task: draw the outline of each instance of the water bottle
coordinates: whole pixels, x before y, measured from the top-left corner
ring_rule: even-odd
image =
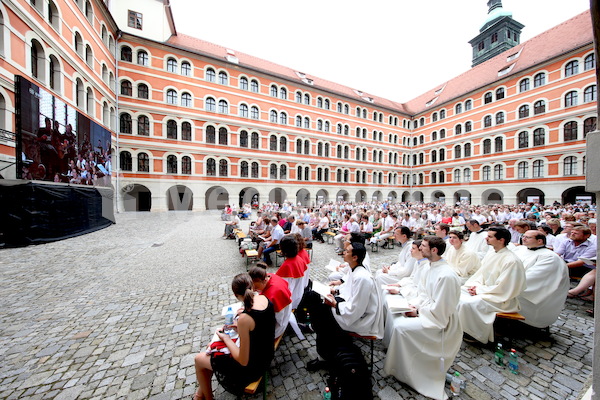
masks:
[[[304,309],[306,312],[306,325],[310,328],[312,329],[311,323],[310,316],[309,312],[305,309]]]
[[[451,391],[453,395],[454,396],[458,396],[460,393],[462,381],[460,378],[460,373],[457,371],[455,371],[454,375],[452,378],[450,386]]]
[[[511,373],[516,374],[518,374],[518,368],[519,370],[518,361],[518,356],[515,349],[511,349],[509,355],[508,367]]]
[[[504,351],[501,343],[498,343],[494,356],[494,360],[497,365],[504,367]]]
[[[233,324],[234,320],[234,312],[231,306],[229,306],[226,312],[225,317],[225,325],[229,326]],[[229,335],[231,333],[232,329],[228,327],[223,331]]]
[[[325,387],[323,394],[323,399],[326,400],[330,400],[332,397],[332,395],[329,387]]]

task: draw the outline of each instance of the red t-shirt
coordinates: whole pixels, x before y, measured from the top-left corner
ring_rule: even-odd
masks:
[[[274,311],[278,312],[287,306],[292,303],[291,293],[288,286],[288,282],[279,276],[275,274],[267,274],[270,278],[262,292],[262,294],[270,300],[274,307]]]
[[[296,257],[286,259],[282,264],[276,273],[278,275],[283,278],[299,278],[303,277],[305,272],[307,269],[307,263],[303,257],[299,255],[295,256]]]

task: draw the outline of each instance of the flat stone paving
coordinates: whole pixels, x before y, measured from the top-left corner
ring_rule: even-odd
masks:
[[[0,250],[0,399],[190,399],[197,388],[192,357],[208,343],[215,328],[222,323],[221,308],[235,300],[230,291],[231,277],[245,270],[246,262],[237,251],[234,241],[220,239],[224,226],[216,211],[199,212],[117,213],[117,224],[101,231],[51,244]],[[589,386],[592,365],[593,319],[584,311],[593,304],[569,299],[560,319],[551,327],[549,337],[525,331],[519,326],[512,329],[514,347],[520,355],[520,373],[515,375],[493,364],[493,347],[464,344],[450,371],[458,370],[468,382],[461,399],[577,399]],[[316,356],[314,334],[303,341],[287,332],[272,363],[267,399],[320,399],[325,383],[325,371],[309,373],[305,364]],[[376,399],[424,399],[421,395],[392,377],[381,376],[386,349],[376,342],[373,390]],[[324,281],[327,274],[323,267],[334,254],[333,245],[315,244],[312,278]],[[370,254],[373,267],[394,262],[398,248]],[[234,399],[215,384],[217,399]],[[358,341],[367,357],[370,345]],[[247,398],[259,399],[262,393]],[[242,221],[246,229],[250,221]]]

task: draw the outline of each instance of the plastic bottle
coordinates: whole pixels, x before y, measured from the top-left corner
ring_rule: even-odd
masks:
[[[229,306],[226,312],[225,317],[225,325],[227,325],[228,326],[233,324],[234,320],[234,314],[233,310],[231,306]],[[230,334],[231,330],[230,328],[226,328],[224,331],[226,332],[224,333]]]
[[[504,350],[501,343],[498,343],[494,356],[494,360],[497,365],[504,367]]]
[[[455,371],[454,375],[452,378],[450,386],[451,391],[453,395],[454,396],[458,396],[460,393],[462,381],[460,378],[460,373],[457,371]]]
[[[310,315],[308,311],[305,309],[304,309],[306,312],[306,325],[311,328],[312,328],[311,323]]]
[[[332,395],[329,387],[325,387],[323,394],[323,399],[326,400],[330,400],[332,397]]]
[[[515,349],[511,349],[509,355],[508,367],[510,371],[514,374],[518,374],[519,365],[518,364],[518,356]]]

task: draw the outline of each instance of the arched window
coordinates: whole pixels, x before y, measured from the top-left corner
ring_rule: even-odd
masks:
[[[149,122],[149,118],[146,116],[142,115],[138,117],[138,123],[137,121],[138,127],[138,135],[147,136],[149,136],[150,126]]]
[[[181,98],[181,105],[185,107],[191,107],[192,105],[192,95],[189,93],[183,92]]]
[[[86,43],[85,52],[85,58],[87,65],[93,68],[93,64],[94,58],[92,48],[88,45]]]
[[[248,118],[249,114],[248,113],[248,106],[245,104],[240,104],[239,109],[239,113],[240,117],[247,118]]]
[[[259,178],[259,165],[257,162],[253,162],[251,166],[251,177],[254,178]]]
[[[327,110],[331,109],[330,108],[330,101],[329,99],[325,99],[324,102],[324,108]]]
[[[121,81],[120,90],[120,94],[124,96],[132,96],[132,83],[126,80],[122,80],[124,81]]]
[[[167,174],[176,174],[177,172],[177,157],[173,156],[175,155],[169,155],[171,156],[167,156]]]
[[[276,85],[271,85],[270,90],[270,95],[273,97],[278,97],[278,89]]]
[[[569,156],[564,159],[563,170],[563,174],[564,176],[568,176],[577,175],[577,158],[573,156]]]
[[[178,64],[176,60],[173,58],[168,58],[167,61],[167,71],[173,73],[177,73],[178,68]]]
[[[310,105],[311,98],[309,94],[305,93],[304,96],[304,104],[306,105]]]
[[[460,159],[461,157],[461,151],[462,149],[460,145],[456,145],[454,148],[454,158],[456,159]]]
[[[186,121],[187,122],[183,122],[181,127],[182,135],[182,140],[191,141],[192,139],[192,132],[191,123]]]
[[[586,137],[589,132],[592,132],[596,130],[596,124],[597,118],[595,117],[590,117],[584,120],[584,128],[583,132],[584,138]]]
[[[31,69],[31,73],[33,77],[41,81],[45,81],[45,64],[44,66],[45,54],[43,48],[40,43],[36,40],[31,40],[31,51],[30,55]]]
[[[492,117],[489,115],[488,115],[484,117],[484,127],[491,127],[492,125]]]
[[[482,153],[485,154],[490,154],[491,152],[491,140],[489,139],[485,139],[483,142],[483,144],[482,149],[483,147]]]
[[[132,49],[128,46],[122,46],[121,49],[121,58],[120,56],[121,61],[132,62]],[[77,40],[76,42],[76,51],[77,49]]]
[[[494,140],[495,148],[495,152],[498,153],[503,151],[503,138],[501,137],[496,137]]]
[[[248,80],[246,77],[241,77],[239,80],[239,85],[240,89],[244,90],[248,90],[249,87]]]
[[[270,164],[269,171],[269,175],[270,179],[277,179],[277,177],[278,169],[276,164]]]
[[[439,171],[438,173],[439,179],[439,183],[444,183],[445,181],[445,173],[443,171]]]
[[[142,83],[141,83],[137,85],[137,88],[138,98],[144,99],[148,99],[149,97],[149,90],[147,85]]]
[[[572,141],[577,140],[578,132],[578,126],[577,122],[573,121],[569,122],[567,122],[564,126],[564,141]]]
[[[226,128],[224,127],[220,127],[219,130],[219,144],[222,145],[227,145],[228,143],[228,132]]]
[[[61,88],[61,71],[60,64],[58,60],[54,55],[49,55],[49,87],[55,91],[59,92]],[[0,25],[0,29],[3,27]]]
[[[287,179],[287,166],[285,165],[281,165],[280,168],[280,174],[279,179],[283,180],[286,179]]]
[[[529,117],[530,110],[529,105],[523,105],[519,107],[519,118],[525,118]]]
[[[584,89],[584,102],[591,102],[596,101],[596,95],[597,91],[596,89],[596,85],[590,85]]]
[[[464,157],[471,157],[471,145],[470,143],[466,143],[464,146]]]
[[[247,178],[249,174],[249,167],[248,162],[244,161],[243,160],[240,164],[240,177],[245,178]]]
[[[578,60],[573,60],[566,64],[565,69],[565,77],[569,77],[579,73],[579,64]]]
[[[269,150],[272,151],[277,151],[277,138],[275,135],[271,135],[269,141]]]
[[[269,114],[270,118],[270,122],[273,123],[277,123],[278,121],[278,115],[277,111],[273,110],[271,110]]]
[[[280,98],[286,100],[287,98],[287,89],[282,87],[280,90]]]
[[[85,5],[84,12],[87,19],[91,24],[93,21],[93,9],[91,4],[89,0],[86,0]]]
[[[462,134],[462,126],[461,124],[457,124],[454,129],[454,131],[455,135],[459,135]]]
[[[190,157],[188,156],[184,156],[182,157],[181,166],[181,173],[183,174],[187,174],[187,175],[191,174],[192,170],[192,162]]]
[[[534,76],[534,87],[537,87],[535,88],[542,86],[546,84],[546,75],[544,72],[540,72]]]
[[[228,114],[229,112],[228,104],[226,100],[219,100],[219,110],[218,112],[222,114]]]
[[[183,61],[181,64],[181,74],[185,76],[191,76],[192,69],[190,63],[186,61]]]
[[[93,89],[90,87],[88,87],[87,90],[87,112],[89,115],[93,115],[94,111],[94,98]]]
[[[259,149],[259,135],[257,132],[253,132],[251,135],[251,148],[254,149]]]
[[[489,166],[484,166],[482,170],[482,180],[487,181],[491,180],[491,167]]]
[[[325,143],[324,148],[324,157],[329,157],[330,153],[330,145],[329,143]]]
[[[76,52],[76,53],[82,57],[84,56],[84,46],[82,37],[80,33],[79,32],[75,32],[74,37],[74,48]],[[131,60],[131,54],[129,54],[129,58],[130,58],[128,61],[132,61]]]
[[[532,177],[535,178],[542,178],[544,175],[544,161],[540,160],[537,160],[533,162],[532,171],[533,172]]]
[[[534,103],[534,115],[542,114],[545,113],[546,109],[546,104],[544,100],[539,100]]]
[[[216,162],[214,159],[210,158],[208,158],[206,164],[206,175],[209,176],[216,176]]]
[[[244,130],[243,129],[240,133],[240,147],[248,148],[249,141],[248,132]]]
[[[431,153],[430,158],[432,163],[438,162],[437,161],[437,151],[435,150],[434,149]]]
[[[437,135],[437,131],[433,131],[431,134],[431,139],[432,141],[436,141],[438,139]]]
[[[287,138],[283,136],[281,136],[279,142],[280,142],[279,151],[282,152],[287,152]]]
[[[465,111],[468,111],[472,109],[472,100],[466,100],[465,103]]]
[[[177,125],[176,121],[172,120],[168,120],[167,123],[167,138],[172,139],[177,139]]]
[[[462,103],[459,103],[455,105],[455,114],[459,114],[462,113]]]
[[[215,82],[216,80],[216,75],[215,70],[211,68],[207,68],[205,74],[205,80],[209,82]]]
[[[431,172],[431,183],[433,184],[437,183],[437,173],[435,172]]]
[[[310,129],[310,119],[309,117],[305,117],[304,120],[304,129]]]
[[[250,91],[256,93],[260,92],[259,91],[259,85],[258,81],[253,79],[250,83]]]
[[[503,124],[505,121],[505,116],[504,112],[498,112],[495,117],[496,121],[496,125]]]
[[[222,71],[220,71],[218,75],[219,79],[218,83],[222,85],[228,85],[228,75],[226,72]]]
[[[214,98],[210,97],[209,96],[206,100],[205,105],[206,111],[212,112],[216,112],[216,102]]]
[[[446,118],[446,110],[443,109],[439,111],[439,116],[440,120]]]
[[[122,151],[121,150],[119,159],[120,163],[119,163],[121,171],[132,171],[132,156],[130,152],[128,151]]]
[[[465,170],[464,168],[463,174],[464,182],[470,182],[471,180],[471,170],[467,168]]]
[[[503,166],[498,164],[494,166],[494,180],[502,180],[503,178]]]
[[[171,89],[167,90],[166,99],[167,97],[167,104],[176,105],[178,104],[178,97],[177,93],[174,89]]]
[[[250,118],[253,119],[258,120],[260,115],[258,107],[254,106],[252,106],[250,110]]]
[[[500,100],[504,98],[505,96],[505,89],[503,88],[498,88],[496,91],[496,100]]]
[[[529,166],[527,162],[525,161],[521,161],[523,162],[519,162],[517,166],[517,173],[518,179],[527,179],[528,177],[528,168]]]
[[[287,125],[287,114],[283,112],[281,112],[280,115],[280,124]]]
[[[533,139],[533,146],[541,146],[545,145],[545,130],[542,128],[538,128],[534,130]]]
[[[138,163],[137,168],[138,172],[149,172],[149,156],[145,153],[139,153],[137,157],[138,159]]]
[[[492,102],[493,100],[493,96],[492,92],[489,92],[484,95],[484,104],[488,104]]]
[[[526,131],[520,131],[518,135],[518,148],[520,149],[529,147],[529,133]]]
[[[219,162],[219,176],[223,177],[227,177],[228,175],[228,164],[227,160],[223,159],[222,158]]]
[[[144,50],[138,50],[137,55],[137,64],[140,65],[144,66],[148,66],[149,62],[149,58],[148,53]]]
[[[471,121],[467,121],[466,123],[465,121],[465,132],[467,132],[467,133],[472,131],[472,123]]]
[[[445,159],[445,149],[440,149],[439,152],[439,161],[444,161]]]
[[[132,132],[132,118],[130,114],[126,113],[121,113],[120,116],[119,120],[120,124],[120,133],[131,134]]]
[[[208,126],[206,129],[206,143],[213,144],[217,143],[216,142],[216,131],[214,127],[212,126]]]
[[[585,57],[584,62],[584,70],[588,70],[595,69],[596,65],[595,60],[595,53],[592,53]]]
[[[461,179],[461,170],[458,170],[458,169],[454,171],[454,182],[459,183],[460,183]]]
[[[519,83],[519,90],[520,92],[524,92],[530,90],[530,79],[528,78],[524,78],[526,79],[522,79]]]

